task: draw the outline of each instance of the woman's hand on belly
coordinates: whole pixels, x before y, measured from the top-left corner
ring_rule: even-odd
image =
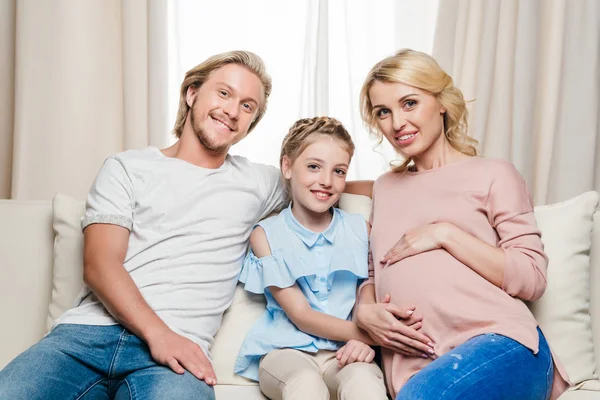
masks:
[[[387,295],[382,302],[373,304],[357,304],[357,309],[356,316],[359,327],[366,331],[377,344],[407,356],[424,357],[435,357],[432,340],[428,337],[419,331],[422,318],[413,317],[414,309],[402,309],[394,304],[390,303],[391,296]]]
[[[425,252],[442,248],[443,239],[448,229],[447,224],[443,223],[435,223],[425,225],[419,228],[408,231],[401,238],[384,256],[379,262],[385,267],[411,256]]]

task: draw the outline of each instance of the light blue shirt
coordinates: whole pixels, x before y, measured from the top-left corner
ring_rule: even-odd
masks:
[[[313,309],[341,319],[348,320],[356,300],[356,291],[360,280],[368,277],[368,237],[365,219],[360,215],[353,215],[334,208],[330,226],[322,233],[312,232],[296,221],[289,207],[280,214],[258,223],[264,229],[271,251],[271,256],[257,258],[251,250],[245,258],[240,278],[249,292],[265,295],[267,304],[265,313],[247,334],[236,360],[235,373],[253,380],[258,380],[258,365],[261,357],[273,350],[281,348],[291,348],[314,353],[320,350],[337,350],[344,344],[310,335],[299,330],[290,320],[269,291],[270,286],[285,288],[297,284]]]

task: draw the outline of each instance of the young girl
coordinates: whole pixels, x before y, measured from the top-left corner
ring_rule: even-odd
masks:
[[[260,222],[250,236],[251,249],[244,263],[240,278],[248,291],[265,295],[267,302],[265,314],[248,333],[238,356],[235,373],[257,381],[263,393],[271,399],[327,399],[331,398],[346,399],[385,399],[386,395],[381,370],[372,362],[375,352],[367,345],[373,341],[350,320],[359,281],[368,277],[368,227],[362,216],[348,214],[334,207],[345,187],[346,176],[354,149],[351,137],[341,123],[333,118],[321,117],[299,120],[291,128],[282,145],[280,164],[292,202],[290,206],[278,215]]]

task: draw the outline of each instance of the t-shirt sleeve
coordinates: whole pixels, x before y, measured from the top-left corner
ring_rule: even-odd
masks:
[[[133,218],[133,205],[134,201],[133,190],[133,184],[122,163],[113,157],[106,159],[91,188],[87,198],[85,215],[81,224],[82,230],[94,223],[109,224],[121,226],[131,231]]]
[[[285,207],[287,202],[287,197],[285,191],[285,185],[279,169],[273,166],[263,165],[261,169],[262,180],[265,184],[264,186],[265,194],[264,201],[262,206],[260,219],[263,219],[275,211],[279,211]]]
[[[533,210],[533,203],[531,195],[523,178],[512,164],[506,163],[499,171],[491,185],[488,200],[488,204],[492,226],[496,229],[499,239],[499,247],[505,251],[505,268],[502,288],[510,295],[525,300],[534,301],[541,297],[546,287],[547,257],[543,249],[540,231],[537,226]]]

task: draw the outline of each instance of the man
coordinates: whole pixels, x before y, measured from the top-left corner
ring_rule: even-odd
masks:
[[[188,72],[182,85],[179,111],[175,127],[178,142],[163,151],[153,148],[127,151],[107,158],[90,191],[82,224],[84,232],[84,279],[86,286],[80,295],[76,307],[66,312],[48,335],[14,360],[0,372],[0,397],[13,399],[122,398],[163,399],[214,399],[215,375],[207,355],[223,313],[231,303],[251,229],[256,222],[284,204],[284,195],[278,168],[248,162],[245,158],[228,155],[229,148],[247,135],[264,115],[271,88],[271,81],[260,58],[250,52],[236,51],[213,56]]]

